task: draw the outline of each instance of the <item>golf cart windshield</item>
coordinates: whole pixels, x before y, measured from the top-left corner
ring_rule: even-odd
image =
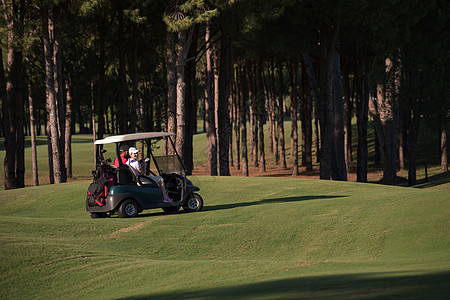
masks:
[[[156,156],[155,155],[154,160],[161,175],[162,174],[169,174],[174,173],[179,174],[184,176],[184,167],[181,161],[177,155],[169,155],[167,156]]]

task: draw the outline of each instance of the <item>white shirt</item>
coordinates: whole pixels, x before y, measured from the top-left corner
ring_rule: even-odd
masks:
[[[142,168],[139,162],[136,160],[132,158],[130,158],[129,160],[128,158],[127,164],[137,171],[139,173]]]

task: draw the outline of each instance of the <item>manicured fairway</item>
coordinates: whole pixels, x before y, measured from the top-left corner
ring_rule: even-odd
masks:
[[[218,177],[190,177],[200,187],[205,203],[204,210],[198,213],[163,214],[161,210],[147,211],[135,219],[90,219],[85,210],[85,194],[89,181],[82,181],[0,192],[0,299],[147,299],[296,299],[303,298],[326,299],[373,299],[377,298],[448,299],[450,292],[450,201],[447,179],[437,186],[427,185],[421,189],[354,183],[298,179]]]

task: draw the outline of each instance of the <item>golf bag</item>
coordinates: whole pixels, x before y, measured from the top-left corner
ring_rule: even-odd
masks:
[[[98,176],[94,176],[94,182],[90,184],[90,185],[87,192],[87,202],[89,206],[104,206],[106,202],[106,198],[109,192],[109,188],[112,181],[103,177],[102,174],[95,174]]]

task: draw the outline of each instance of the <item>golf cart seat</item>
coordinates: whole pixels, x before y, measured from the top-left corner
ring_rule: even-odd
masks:
[[[157,180],[152,178],[152,177],[144,175],[140,175],[138,176],[138,180],[137,182],[139,186],[152,187],[156,188],[160,188],[156,181]]]
[[[133,171],[129,165],[125,164],[122,165],[118,167],[117,178],[118,185],[132,185],[136,184],[136,177]]]

